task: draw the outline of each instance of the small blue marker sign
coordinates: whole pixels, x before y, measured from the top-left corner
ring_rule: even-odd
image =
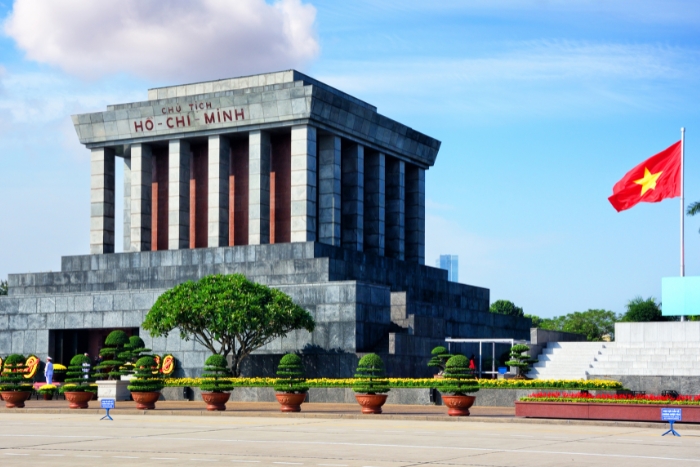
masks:
[[[110,410],[115,408],[115,399],[101,399],[101,408],[105,409],[106,410],[106,414],[105,416],[100,419],[102,420],[113,420],[109,412]]]
[[[670,425],[670,429],[666,432],[661,435],[664,436],[670,433],[674,436],[681,436],[674,430],[674,422],[682,421],[682,408],[661,408],[661,421],[668,421]]]

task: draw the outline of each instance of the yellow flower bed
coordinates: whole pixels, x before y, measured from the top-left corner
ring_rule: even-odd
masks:
[[[482,379],[478,381],[480,387],[486,389],[550,389],[554,388],[600,390],[611,390],[624,388],[620,382],[607,380],[525,380],[503,379],[499,380],[489,379]],[[387,378],[389,386],[393,388],[435,388],[440,386],[442,380],[431,378]],[[310,388],[351,388],[354,382],[355,378],[338,379],[324,378],[316,378],[305,381]],[[277,378],[255,377],[257,378],[228,378],[237,387],[273,387]],[[203,380],[202,378],[166,378],[165,385],[171,387],[199,387]]]
[[[59,363],[54,363],[53,366],[55,372],[60,372],[67,371],[67,367]]]

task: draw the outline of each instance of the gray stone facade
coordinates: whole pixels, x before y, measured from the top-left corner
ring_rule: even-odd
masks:
[[[379,114],[373,106],[296,71],[289,71],[148,90],[148,101],[108,106],[105,111],[72,116],[79,140],[91,151],[91,194],[90,255],[63,257],[61,272],[9,275],[9,297],[0,298],[0,355],[14,352],[46,354],[69,332],[76,339],[80,330],[137,329],[159,294],[180,283],[213,274],[240,273],[254,281],[280,289],[313,315],[318,325],[313,333],[295,331],[257,351],[243,370],[252,375],[272,374],[281,354],[292,351],[302,352],[311,376],[352,376],[359,354],[372,351],[384,354],[390,374],[405,376],[429,375],[426,364],[431,348],[444,342],[445,337],[491,337],[528,338],[530,321],[487,313],[490,295],[487,289],[449,282],[445,271],[425,266],[425,173],[435,162],[441,142]],[[178,334],[154,340],[139,332],[153,352],[175,354],[183,375],[198,375],[208,352],[194,343],[182,341]],[[124,253],[115,254],[115,160],[122,158],[124,171]]]
[[[165,290],[181,282],[217,273],[243,273],[250,279],[282,290],[314,316],[317,326],[315,332],[297,331],[262,348],[248,362],[245,373],[259,375],[272,374],[280,355],[289,351],[301,351],[305,356],[309,374],[316,376],[352,376],[359,353],[374,351],[384,355],[390,373],[397,376],[417,376],[430,374],[425,364],[432,346],[441,344],[446,336],[463,337],[488,336],[526,338],[529,332],[530,320],[488,313],[489,294],[487,289],[449,282],[443,270],[313,242],[270,245],[258,245],[62,257],[61,272],[17,274],[9,275],[9,297],[0,298],[0,355],[16,352],[43,354],[48,353],[50,330],[138,327],[157,297]],[[183,375],[198,375],[208,352],[194,343],[181,340],[177,332],[166,338],[152,339],[140,331],[148,346],[158,353],[172,352],[180,362]]]

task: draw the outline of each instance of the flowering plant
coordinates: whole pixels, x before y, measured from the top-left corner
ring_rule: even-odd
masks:
[[[700,395],[680,395],[676,397],[657,395],[610,394],[601,394],[593,395],[588,393],[576,392],[535,392],[526,397],[522,397],[519,401],[526,402],[562,402],[587,403],[639,404],[672,405],[700,405]]]
[[[51,384],[47,384],[40,386],[38,389],[38,393],[41,394],[52,394],[52,395],[56,392],[57,388],[55,385]]]
[[[481,389],[540,389],[609,390],[622,389],[623,385],[619,381],[603,380],[545,380],[481,379],[477,381]],[[439,380],[432,378],[386,378],[389,388],[434,388],[439,386]],[[305,384],[312,388],[351,388],[355,382],[355,378],[315,378],[306,380]],[[265,377],[248,378],[229,378],[234,387],[273,387],[277,382],[277,378]],[[173,387],[199,387],[207,378],[166,378],[164,381],[166,386]]]

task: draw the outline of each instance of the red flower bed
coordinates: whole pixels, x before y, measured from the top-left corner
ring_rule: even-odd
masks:
[[[535,392],[527,396],[519,399],[524,402],[567,402],[619,404],[644,404],[667,405],[700,405],[700,395],[680,395],[676,397],[656,395],[609,394],[603,394],[593,395],[583,392]]]

